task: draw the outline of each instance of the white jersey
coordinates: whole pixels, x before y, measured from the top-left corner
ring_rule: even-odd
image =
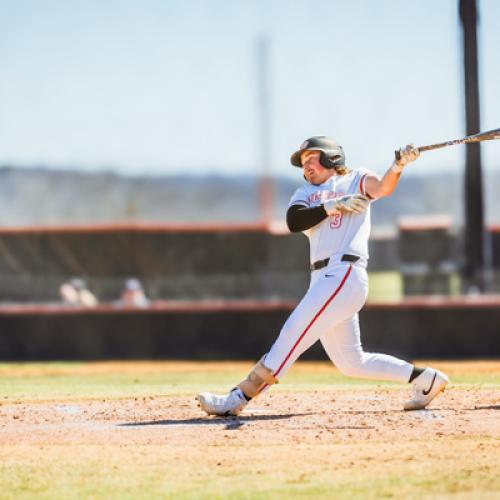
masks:
[[[311,263],[334,256],[345,254],[352,254],[360,257],[365,264],[368,259],[368,241],[371,227],[370,216],[370,205],[362,214],[340,213],[328,217],[314,227],[304,231],[310,242],[310,257]],[[306,207],[312,207],[320,205],[329,199],[349,194],[365,194],[365,180],[370,171],[363,169],[358,169],[343,175],[334,175],[321,185],[308,184],[298,189],[291,198],[289,205],[302,205]]]

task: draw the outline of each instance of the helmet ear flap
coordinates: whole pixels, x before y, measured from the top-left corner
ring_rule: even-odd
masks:
[[[329,157],[322,151],[320,151],[320,160],[319,160],[321,165],[326,168],[329,169],[333,168],[334,164],[333,166],[332,163]]]
[[[335,167],[344,165],[344,159],[342,155],[338,154],[330,157],[325,154],[325,153],[321,151],[320,154],[320,164],[326,168],[329,169],[335,168]]]

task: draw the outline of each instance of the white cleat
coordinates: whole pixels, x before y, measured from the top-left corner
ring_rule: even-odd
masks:
[[[237,416],[241,412],[248,402],[238,387],[226,395],[218,395],[206,392],[198,394],[196,397],[203,411],[204,411],[209,415],[226,416],[231,415]]]
[[[425,408],[438,394],[444,390],[449,381],[448,377],[440,371],[430,368],[426,368],[419,376],[414,379],[413,383],[411,398],[404,405],[404,410],[417,410]]]

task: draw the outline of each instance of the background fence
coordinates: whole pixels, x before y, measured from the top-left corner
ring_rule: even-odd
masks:
[[[203,226],[122,225],[117,226],[59,227],[0,231],[0,246],[3,256],[0,266],[0,356],[4,359],[196,358],[201,359],[232,358],[255,358],[268,348],[289,314],[308,286],[308,245],[303,235],[272,231],[260,225]],[[400,227],[399,237],[374,237],[370,243],[371,258],[369,268],[374,273],[401,270],[406,298],[395,303],[369,303],[361,313],[364,343],[368,349],[381,349],[406,357],[496,357],[500,351],[500,302],[495,298],[446,298],[459,269],[454,258],[460,243],[446,224],[418,225],[406,223]],[[83,277],[101,302],[96,308],[84,309],[62,305],[59,295],[59,285],[73,275]],[[144,309],[122,308],[115,303],[125,282],[130,277],[140,278],[152,303]],[[492,263],[499,265],[500,232],[494,227],[490,234],[494,244]],[[310,358],[325,357],[318,346],[306,354]],[[424,294],[425,298],[409,298],[416,294]],[[430,296],[438,292],[440,299]]]

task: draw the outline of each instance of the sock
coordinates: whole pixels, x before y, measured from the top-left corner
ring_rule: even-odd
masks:
[[[253,398],[248,397],[239,387],[234,387],[231,392],[236,391],[238,391],[240,395],[241,395],[245,398],[247,402],[251,400]]]
[[[424,368],[418,368],[414,366],[408,382],[410,383],[417,377],[426,369]]]

